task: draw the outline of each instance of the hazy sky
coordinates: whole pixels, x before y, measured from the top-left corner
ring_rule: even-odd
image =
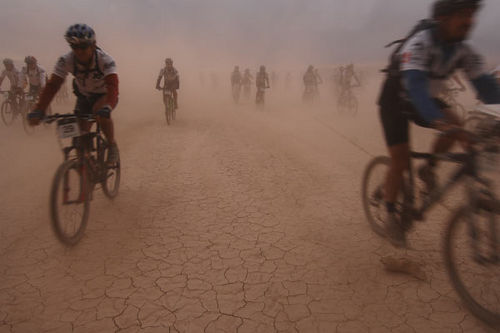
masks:
[[[20,57],[26,54],[39,54],[41,58],[50,61],[68,49],[62,37],[67,26],[73,23],[82,22],[89,24],[96,30],[98,41],[105,49],[112,49],[138,61],[153,61],[164,58],[163,54],[167,54],[185,63],[195,63],[201,66],[219,66],[228,59],[244,62],[276,64],[291,64],[304,62],[325,64],[350,61],[377,62],[383,61],[388,54],[383,45],[406,34],[418,19],[428,16],[430,0],[158,0],[0,0],[0,34],[1,56]],[[491,61],[499,61],[500,47],[498,41],[500,0],[486,0],[486,9],[481,12],[478,25],[473,34],[473,44]]]

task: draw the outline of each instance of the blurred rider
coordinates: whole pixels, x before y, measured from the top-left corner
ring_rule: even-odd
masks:
[[[253,77],[251,74],[249,68],[245,69],[242,79],[242,83],[245,95],[248,97],[250,95],[251,85],[253,81]]]
[[[23,89],[21,80],[21,76],[20,71],[16,69],[14,64],[12,60],[8,58],[3,59],[4,69],[0,75],[0,86],[1,86],[6,76],[10,83],[9,97],[8,97],[12,104],[17,110],[17,95],[22,96],[23,92]]]
[[[242,83],[242,76],[238,66],[235,66],[233,71],[231,74],[231,84],[233,96],[236,102],[238,101]]]
[[[256,85],[257,89],[256,100],[258,101],[260,96],[258,95],[263,94],[264,89],[269,88],[270,88],[269,81],[269,77],[266,71],[266,70],[265,66],[261,65],[259,71],[256,76]]]
[[[416,32],[405,40],[403,45],[389,66],[395,70],[389,70],[379,99],[380,115],[391,160],[386,179],[384,195],[387,211],[386,232],[393,245],[406,246],[406,232],[397,217],[395,203],[402,183],[403,175],[409,164],[408,119],[412,120],[419,126],[435,128],[441,131],[449,131],[437,138],[432,149],[433,154],[446,152],[458,139],[466,145],[467,139],[462,132],[448,130],[461,127],[460,119],[450,107],[437,98],[443,84],[457,70],[463,70],[478,93],[478,97],[485,103],[495,104],[500,103],[500,89],[492,75],[488,74],[484,68],[482,58],[465,42],[475,21],[477,12],[480,8],[481,0],[437,0],[433,7],[433,24]],[[434,169],[437,162],[431,158],[427,164],[420,168],[418,174],[430,191],[435,185]]]
[[[173,66],[173,60],[170,58],[165,58],[165,67],[160,70],[157,80],[156,85],[156,89],[160,90],[165,89],[163,90],[168,90],[172,92],[174,99],[174,105],[175,109],[178,109],[178,100],[177,95],[178,97],[177,91],[180,85],[179,74],[177,70]],[[164,84],[163,89],[160,84],[163,78]]]
[[[305,85],[304,97],[308,94],[312,94],[316,92],[318,89],[317,87],[319,82],[318,83],[318,78],[312,65],[309,65],[303,77],[304,87]]]
[[[29,90],[28,94],[34,97],[37,97],[45,86],[46,82],[46,74],[45,69],[37,64],[37,59],[33,56],[26,56],[25,59],[26,66],[23,67],[21,74],[23,86],[29,85]]]

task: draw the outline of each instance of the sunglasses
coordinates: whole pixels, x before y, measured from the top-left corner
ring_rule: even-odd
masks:
[[[70,44],[71,49],[76,50],[85,50],[89,48],[90,46],[90,44],[82,43],[80,44]]]

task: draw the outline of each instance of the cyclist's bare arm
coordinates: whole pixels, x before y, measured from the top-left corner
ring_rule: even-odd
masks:
[[[157,79],[156,84],[156,88],[159,89],[161,88],[160,83],[161,85],[162,75],[160,74]]]
[[[54,74],[53,73],[45,86],[42,91],[38,102],[35,106],[35,110],[40,110],[44,112],[47,108],[58,91],[64,82],[63,78]]]
[[[115,108],[118,102],[119,88],[119,82],[117,74],[113,73],[108,75],[104,77],[104,81],[106,89],[106,94],[97,104],[96,102],[93,109],[94,113],[104,107],[108,107],[112,110]]]

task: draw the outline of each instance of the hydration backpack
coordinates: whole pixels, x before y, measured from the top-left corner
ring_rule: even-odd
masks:
[[[408,40],[415,35],[420,32],[432,28],[436,25],[435,21],[431,19],[423,19],[418,22],[405,38],[394,41],[384,46],[387,48],[397,45],[393,52],[391,54],[389,58],[389,65],[384,69],[380,71],[386,73],[390,76],[398,76],[400,69],[400,60],[399,53],[407,40]]]

